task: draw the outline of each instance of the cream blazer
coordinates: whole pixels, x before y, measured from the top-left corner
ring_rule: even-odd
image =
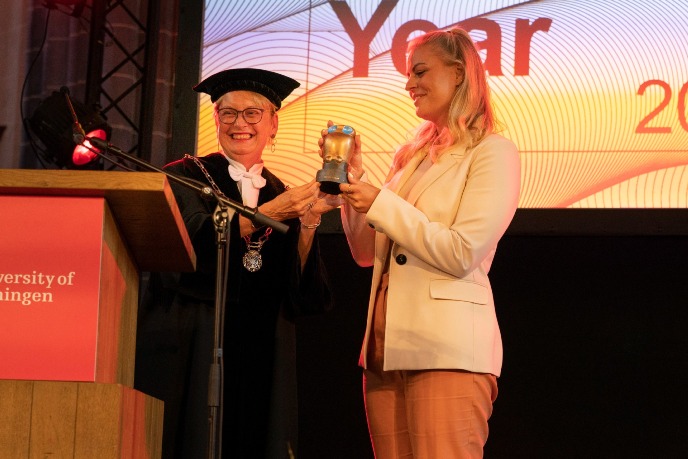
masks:
[[[492,133],[471,150],[459,145],[446,152],[427,171],[410,191],[406,200],[395,194],[417,167],[422,158],[415,158],[387,182],[366,214],[358,214],[349,205],[342,206],[342,222],[354,258],[360,266],[374,266],[366,329],[360,363],[365,369],[375,296],[387,258],[390,255],[384,362],[384,370],[413,369],[460,369],[499,376],[502,363],[502,343],[488,274],[498,242],[510,223],[517,207],[520,187],[520,162],[516,146],[506,138]]]

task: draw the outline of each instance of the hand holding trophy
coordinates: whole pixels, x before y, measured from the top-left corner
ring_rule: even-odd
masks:
[[[347,183],[348,165],[349,159],[354,152],[356,131],[351,126],[345,125],[332,125],[327,129],[327,133],[324,138],[322,148],[323,166],[321,170],[316,173],[316,180],[321,184],[320,190],[328,194],[337,195],[341,193],[338,185]]]

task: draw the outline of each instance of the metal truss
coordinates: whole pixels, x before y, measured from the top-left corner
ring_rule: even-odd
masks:
[[[93,0],[89,44],[89,60],[86,85],[86,100],[97,103],[101,106],[101,112],[107,119],[113,130],[113,137],[121,149],[140,158],[150,157],[150,134],[152,122],[152,107],[145,103],[155,84],[155,57],[157,50],[157,34],[150,31],[156,29],[160,0]]]

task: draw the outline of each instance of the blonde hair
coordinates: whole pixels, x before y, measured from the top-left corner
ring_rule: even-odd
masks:
[[[462,143],[472,146],[478,143],[495,129],[495,122],[485,70],[473,40],[465,30],[456,28],[446,31],[432,31],[409,41],[407,53],[409,55],[422,46],[432,46],[446,65],[458,65],[463,68],[464,78],[457,87],[449,108],[447,128],[438,133],[435,123],[424,121],[415,132],[414,138],[399,147],[394,157],[393,170],[397,170],[404,166],[413,156],[428,149],[433,161],[452,145]]]

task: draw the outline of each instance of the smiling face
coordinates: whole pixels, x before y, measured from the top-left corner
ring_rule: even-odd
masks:
[[[431,45],[422,45],[412,50],[407,59],[407,81],[406,88],[415,105],[417,116],[433,123],[440,128],[446,127],[449,109],[457,87],[462,82],[463,76],[462,67],[456,64],[447,64],[438,52],[436,47]]]
[[[275,107],[263,96],[251,91],[231,91],[220,97],[215,104],[215,119],[219,142],[225,154],[231,158],[242,163],[248,169],[254,164],[260,161],[263,150],[271,137],[276,134],[278,125],[278,117],[274,111]],[[230,124],[226,124],[219,121],[218,112],[225,109],[233,109],[237,111],[241,111],[250,108],[264,109],[262,120],[255,124],[247,123],[242,114],[238,115],[236,121]]]

